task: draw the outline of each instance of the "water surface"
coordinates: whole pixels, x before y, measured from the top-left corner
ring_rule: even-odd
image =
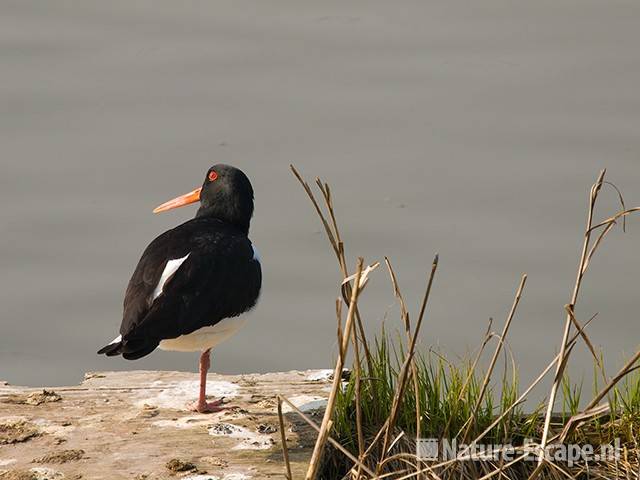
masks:
[[[432,256],[439,251],[441,263],[421,342],[460,356],[476,346],[490,316],[500,329],[523,271],[530,278],[510,336],[524,381],[538,374],[556,350],[575,275],[589,186],[602,167],[626,194],[628,204],[640,204],[640,40],[639,3],[592,1],[377,2],[214,1],[200,2],[41,2],[3,1],[0,7],[0,143],[2,151],[0,186],[0,378],[16,384],[76,384],[85,371],[112,369],[196,369],[196,355],[157,352],[136,363],[96,356],[94,352],[118,333],[124,288],[142,250],[156,235],[194,215],[194,208],[153,216],[150,210],[160,202],[199,185],[208,166],[222,161],[242,168],[254,182],[257,206],[250,235],[262,253],[265,284],[261,302],[246,329],[214,352],[213,370],[230,373],[327,367],[333,359],[338,269],[309,203],[287,169],[292,162],[309,178],[319,175],[331,182],[351,262],[360,254],[370,262],[390,256],[409,304],[416,311]],[[581,319],[601,313],[590,329],[593,341],[605,348],[611,372],[637,347],[639,336],[640,225],[633,219],[625,236],[616,231],[592,266],[577,313]],[[374,332],[387,313],[389,325],[396,325],[392,293],[385,271],[378,270],[364,297],[366,321]],[[615,195],[607,191],[599,215],[615,207]],[[589,358],[580,344],[575,363]]]

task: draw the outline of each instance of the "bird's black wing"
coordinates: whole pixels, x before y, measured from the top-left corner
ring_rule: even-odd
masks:
[[[123,336],[135,329],[136,325],[142,320],[149,311],[153,303],[153,294],[161,278],[163,272],[168,262],[186,256],[193,249],[190,232],[192,230],[188,222],[160,235],[150,243],[143,253],[129,282],[126,291],[123,306],[123,317],[120,332]]]
[[[161,340],[171,338],[190,333],[204,326],[213,325],[224,318],[236,316],[251,308],[257,300],[261,284],[260,264],[255,260],[251,243],[245,235],[214,219],[202,219],[196,218],[157,237],[146,249],[130,281],[125,295],[123,320],[120,330],[122,339],[118,348],[102,352],[114,355],[122,353],[125,358],[134,359],[146,355],[155,349]],[[153,294],[157,287],[168,261],[188,256],[169,279],[165,281],[160,295],[153,300]]]

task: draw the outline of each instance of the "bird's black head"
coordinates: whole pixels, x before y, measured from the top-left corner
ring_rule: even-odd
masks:
[[[232,225],[247,233],[254,208],[254,195],[250,181],[242,171],[229,165],[217,164],[208,170],[202,187],[168,201],[156,208],[153,213],[163,212],[199,201],[200,205],[196,215],[198,217],[210,216],[219,219]]]
[[[253,214],[254,206],[254,194],[252,186],[246,175],[240,170],[229,165],[217,164],[210,168],[207,173],[200,194],[200,206],[196,216],[213,216],[233,225],[248,233],[250,220]]]

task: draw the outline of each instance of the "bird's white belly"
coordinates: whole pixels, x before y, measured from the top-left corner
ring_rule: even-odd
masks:
[[[163,350],[178,351],[203,351],[214,347],[227,339],[239,330],[244,324],[247,319],[243,317],[225,318],[213,326],[203,327],[191,333],[172,339],[165,339],[160,342],[159,348]]]

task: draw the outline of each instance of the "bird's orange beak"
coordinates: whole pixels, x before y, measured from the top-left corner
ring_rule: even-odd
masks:
[[[200,200],[200,195],[202,188],[202,186],[192,191],[183,195],[177,197],[162,204],[154,209],[152,213],[158,213],[167,211],[197,202]]]

